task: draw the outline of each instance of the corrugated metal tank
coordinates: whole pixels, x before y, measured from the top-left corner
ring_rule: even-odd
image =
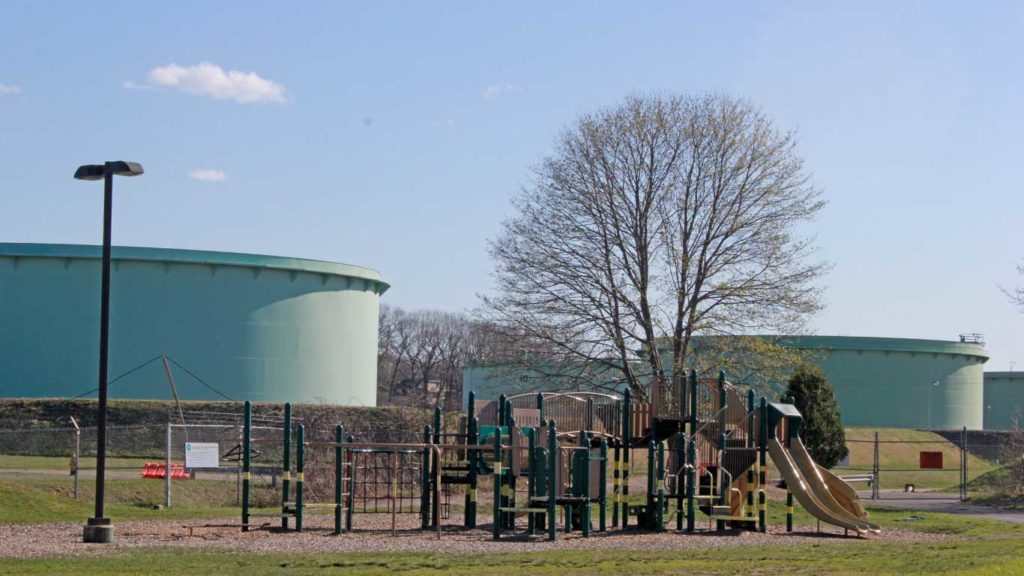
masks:
[[[984,428],[988,430],[1009,430],[1015,428],[1015,415],[1019,416],[1020,420],[1017,425],[1024,429],[1024,372],[993,372],[984,372]]]
[[[222,399],[212,388],[235,400],[313,402],[353,405],[375,405],[379,296],[389,287],[375,270],[344,264],[260,255],[169,249],[114,247],[111,298],[110,378],[144,366],[116,381],[110,388],[111,398],[170,398],[170,390],[161,360],[145,363],[164,354],[176,362],[171,364],[180,396],[193,400]],[[86,393],[96,387],[97,368],[101,251],[99,246],[0,243],[0,397],[68,397]]]
[[[983,367],[988,358],[982,343],[896,338],[828,336],[804,336],[784,339],[784,343],[813,353],[835,390],[845,424],[849,426],[876,426],[914,428],[929,427],[929,412],[932,429],[957,428],[981,429],[983,425]]]

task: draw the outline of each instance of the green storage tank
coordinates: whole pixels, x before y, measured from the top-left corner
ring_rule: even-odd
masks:
[[[984,429],[989,430],[1011,430],[1017,427],[1024,428],[1024,372],[993,372],[984,372]],[[1015,418],[1020,419],[1015,424]]]
[[[834,388],[846,426],[866,426],[947,429],[962,428],[981,429],[983,425],[983,367],[988,357],[981,342],[890,338],[831,336],[802,336],[781,339],[784,344],[811,352]]]
[[[179,394],[188,400],[222,400],[220,393],[235,400],[375,405],[379,296],[389,287],[375,270],[337,263],[262,255],[171,249],[114,247],[111,298],[110,379],[143,366],[114,382],[109,391],[114,398],[170,398],[169,384],[159,357],[171,357]],[[0,397],[74,397],[96,388],[97,369],[101,250],[99,246],[0,243]]]

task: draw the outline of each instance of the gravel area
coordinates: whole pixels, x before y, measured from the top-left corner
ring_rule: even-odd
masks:
[[[489,524],[470,530],[459,528],[460,518],[449,519],[439,541],[435,532],[418,530],[418,517],[411,515],[398,516],[397,535],[391,535],[391,516],[383,515],[356,515],[354,533],[336,536],[331,533],[333,519],[325,515],[306,518],[306,530],[303,534],[272,528],[243,532],[237,527],[238,519],[116,522],[115,543],[111,545],[81,544],[82,525],[69,523],[0,525],[0,557],[19,557],[100,555],[129,549],[160,547],[206,548],[259,553],[308,553],[396,551],[439,552],[513,552],[567,549],[612,549],[635,550],[717,548],[771,544],[786,545],[833,542],[848,545],[863,545],[873,540],[904,543],[951,540],[952,536],[891,529],[864,538],[844,537],[841,530],[829,529],[816,534],[814,526],[798,526],[793,534],[787,534],[782,526],[771,526],[767,534],[744,531],[681,533],[673,530],[658,534],[637,530],[611,530],[584,538],[577,532],[570,534],[560,533],[554,543],[540,536],[526,537],[521,529],[495,543],[491,538]]]

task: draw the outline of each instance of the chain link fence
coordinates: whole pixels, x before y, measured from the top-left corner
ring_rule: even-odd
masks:
[[[858,489],[867,490],[872,500],[927,499],[969,499],[972,490],[980,487],[978,478],[987,478],[1002,467],[1000,456],[1005,452],[1006,439],[1004,435],[980,431],[954,430],[932,432],[915,430],[884,429],[876,431],[858,430],[847,433],[848,460],[832,470],[854,484]]]
[[[233,483],[234,505],[241,505],[242,411],[191,411],[173,410],[157,423],[107,426],[106,477],[163,483],[163,498],[151,504],[170,507],[183,478]],[[79,498],[79,482],[95,478],[98,430],[94,427],[81,427],[70,417],[70,426],[0,429],[0,477],[45,478],[49,480],[65,479],[74,487],[73,498]],[[359,442],[392,443],[417,443],[423,440],[423,425],[430,421],[427,414],[415,414],[413,418],[397,418],[387,422],[372,410],[364,413],[353,410],[339,413],[318,407],[293,420],[293,431],[300,424],[306,426],[306,440],[333,440],[335,425],[345,425],[345,435],[354,437]],[[261,501],[252,503],[257,506],[276,506],[283,469],[283,414],[278,406],[269,406],[253,416],[252,441],[252,481]],[[311,496],[318,492],[318,479],[334,479],[327,468],[318,470],[334,456],[321,450],[311,450],[306,453]],[[216,464],[189,465],[186,450],[190,443],[217,452]],[[295,453],[293,445],[293,473]]]

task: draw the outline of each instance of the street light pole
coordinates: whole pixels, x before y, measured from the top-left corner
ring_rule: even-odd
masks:
[[[937,380],[930,383],[928,387],[928,431],[932,430],[932,389],[940,384],[940,381]]]
[[[95,516],[88,519],[83,531],[83,541],[90,543],[111,543],[113,538],[111,521],[104,513],[107,402],[110,289],[112,204],[113,200],[113,179],[114,175],[135,176],[143,173],[142,165],[130,162],[116,161],[98,165],[88,165],[79,167],[75,174],[75,179],[88,180],[104,179],[104,205],[101,286],[101,300],[98,384],[97,453],[95,502]]]

